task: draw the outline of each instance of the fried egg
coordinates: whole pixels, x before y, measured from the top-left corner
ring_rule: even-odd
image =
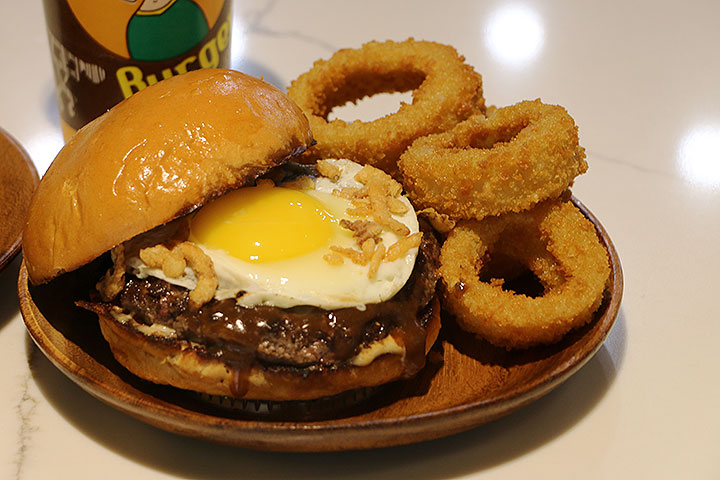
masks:
[[[351,231],[341,225],[342,220],[354,221],[360,218],[347,213],[354,207],[351,201],[332,192],[348,188],[359,189],[364,185],[354,178],[363,167],[348,160],[326,160],[341,173],[336,177],[310,177],[310,182],[294,182],[292,187],[263,182],[231,192],[202,207],[191,217],[189,240],[199,246],[212,261],[218,278],[217,300],[235,298],[238,304],[247,307],[266,305],[284,308],[307,305],[328,309],[352,307],[363,309],[367,305],[391,299],[405,284],[413,271],[418,248],[410,248],[397,259],[383,261],[374,275],[369,273],[370,266],[354,263],[346,257],[340,265],[325,259],[332,247],[359,249]],[[192,290],[196,284],[194,272],[189,267],[181,277],[169,278],[158,268],[150,268],[136,255],[130,255],[126,261],[128,270],[140,278],[152,276]],[[419,231],[417,217],[408,199],[402,196],[398,198],[407,208],[405,213],[391,215],[394,219],[406,226],[411,235]],[[384,230],[379,236],[386,247],[395,244],[401,237],[389,230]]]

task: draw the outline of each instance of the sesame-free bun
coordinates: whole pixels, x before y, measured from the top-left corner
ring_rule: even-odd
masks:
[[[30,280],[35,284],[44,283],[65,272],[76,269],[130,238],[187,213],[227,191],[250,183],[259,175],[307,149],[313,142],[308,121],[300,109],[280,90],[256,78],[230,70],[203,69],[165,80],[134,94],[77,132],[59,153],[43,178],[31,202],[23,237],[23,253]]]

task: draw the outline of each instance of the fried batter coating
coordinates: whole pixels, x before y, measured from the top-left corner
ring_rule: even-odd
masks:
[[[335,266],[339,266],[344,264],[343,256],[336,252],[332,251],[327,253],[323,256],[323,259],[331,265]]]
[[[113,267],[111,267],[96,285],[97,290],[104,301],[109,301],[116,297],[122,290],[125,284],[124,273],[125,275],[125,254],[124,247],[122,244],[113,248],[111,252],[113,260]]]
[[[341,169],[335,165],[325,159],[321,160],[317,160],[316,167],[319,174],[332,180],[336,181],[340,178],[341,174]]]
[[[360,188],[348,187],[332,191],[334,194],[351,202],[353,207],[346,210],[347,215],[361,217],[357,220],[341,220],[340,225],[352,232],[359,250],[345,247],[331,246],[331,253],[322,257],[332,265],[342,265],[342,257],[348,258],[354,263],[360,265],[369,265],[368,278],[374,278],[383,261],[392,262],[402,257],[409,249],[419,247],[422,234],[418,233],[410,235],[410,229],[392,216],[408,213],[409,207],[398,198],[402,193],[402,186],[386,173],[376,168],[366,165],[353,177],[364,186]],[[384,231],[390,231],[401,238],[388,248],[380,237]],[[318,171],[323,175],[336,173],[330,167],[337,168],[328,162],[320,161]]]
[[[386,250],[383,243],[380,243],[375,246],[370,258],[369,262],[369,266],[368,277],[372,280],[376,276],[379,268],[385,257]]]
[[[390,262],[394,261],[404,256],[407,252],[409,250],[413,248],[418,248],[421,242],[422,236],[422,232],[417,232],[417,233],[404,237],[400,239],[389,247],[385,255],[384,260]]]
[[[195,288],[189,292],[189,305],[191,309],[196,310],[213,298],[218,285],[218,279],[211,259],[198,246],[191,242],[182,242],[174,245],[170,248],[161,244],[140,250],[139,255],[142,261],[150,267],[162,269],[164,274],[171,278],[180,277],[188,266],[194,271],[197,280]]]
[[[177,278],[183,275],[186,267],[187,263],[182,253],[181,249],[175,248],[170,249],[164,245],[160,244],[152,247],[144,248],[139,251],[139,258],[147,265],[154,268],[161,268],[164,275],[170,278]]]
[[[576,176],[587,171],[584,149],[579,146],[577,128],[572,118],[562,106],[544,104],[535,99],[495,110],[490,116],[476,115],[459,124],[451,131],[418,139],[403,155],[399,163],[408,196],[418,209],[431,208],[454,219],[481,219],[487,216],[526,210],[544,200],[557,197],[571,186]]]
[[[379,224],[371,220],[367,220],[361,219],[353,221],[350,221],[346,219],[342,219],[340,223],[341,226],[353,232],[353,235],[360,245],[368,239],[377,239],[383,231],[383,227]]]
[[[434,230],[441,234],[447,234],[456,226],[457,221],[450,218],[448,215],[437,212],[434,208],[424,208],[424,209],[417,211],[418,216],[422,216],[424,218],[430,223]]]
[[[556,342],[569,331],[590,321],[601,302],[610,274],[608,256],[595,231],[594,227],[571,202],[552,200],[541,204],[531,210],[517,214],[508,214],[479,221],[469,220],[463,221],[451,232],[442,248],[440,270],[444,285],[444,304],[455,316],[464,329],[479,334],[495,345],[511,348],[526,348],[537,345]],[[487,252],[500,242],[504,233],[514,231],[527,236],[519,240],[516,254],[523,255],[519,260],[536,273],[547,288],[542,296],[533,298],[502,289],[502,281],[498,279],[484,282],[478,278],[485,264]],[[546,253],[537,256],[538,242],[523,243],[528,238],[542,239],[546,244]]]
[[[282,183],[282,187],[295,190],[312,190],[315,188],[315,184],[314,180],[310,177],[306,176],[300,176],[296,178]]]
[[[366,265],[367,263],[363,252],[352,248],[343,247],[332,245],[334,246],[330,246],[330,250],[342,256],[350,259],[354,263],[358,265]]]
[[[362,206],[361,201],[366,198],[369,202],[370,209],[374,221],[401,237],[409,235],[410,232],[407,226],[392,217],[391,206],[397,198],[402,192],[402,186],[387,174],[376,168],[366,166],[356,174],[355,179],[364,184],[364,188],[357,193],[355,198],[351,200],[354,204],[358,203]]]
[[[310,70],[293,81],[288,89],[288,94],[303,110],[308,117],[317,145],[308,151],[306,157],[309,161],[327,158],[346,158],[361,164],[373,165],[397,177],[397,162],[401,154],[416,138],[449,129],[472,114],[485,112],[481,76],[470,67],[453,47],[432,42],[411,39],[401,42],[368,42],[358,49],[341,49],[328,60],[317,60]],[[412,91],[413,103],[401,105],[398,111],[370,122],[355,121],[348,123],[339,119],[328,121],[328,116],[333,108],[379,93],[401,92]]]

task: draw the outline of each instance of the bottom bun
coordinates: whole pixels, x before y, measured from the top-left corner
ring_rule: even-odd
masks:
[[[164,336],[148,335],[133,327],[130,322],[121,322],[109,314],[99,314],[101,331],[108,343],[115,358],[132,373],[146,380],[206,394],[237,398],[275,401],[308,400],[334,395],[353,389],[375,386],[412,376],[418,366],[407,366],[403,354],[387,353],[379,356],[365,366],[347,366],[334,368],[316,369],[289,367],[267,367],[257,364],[245,366],[228,365],[220,359],[202,353],[186,341]],[[430,350],[438,335],[440,328],[440,306],[436,297],[432,302],[426,332],[426,353]]]

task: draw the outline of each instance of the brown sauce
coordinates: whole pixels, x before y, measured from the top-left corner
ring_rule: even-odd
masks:
[[[285,309],[269,306],[241,307],[232,299],[208,302],[197,313],[187,307],[187,290],[156,279],[129,278],[123,291],[115,301],[140,322],[165,324],[175,329],[180,338],[202,346],[202,353],[221,359],[235,372],[230,390],[239,397],[247,388],[248,379],[241,373],[257,362],[268,368],[302,368],[308,371],[337,368],[346,364],[362,347],[391,334],[396,341],[405,347],[405,364],[409,376],[424,367],[426,329],[430,313],[429,304],[435,294],[439,251],[439,246],[431,233],[424,233],[414,271],[407,283],[395,297],[382,303],[367,305],[364,311],[353,308],[327,310],[310,306],[301,306]]]

